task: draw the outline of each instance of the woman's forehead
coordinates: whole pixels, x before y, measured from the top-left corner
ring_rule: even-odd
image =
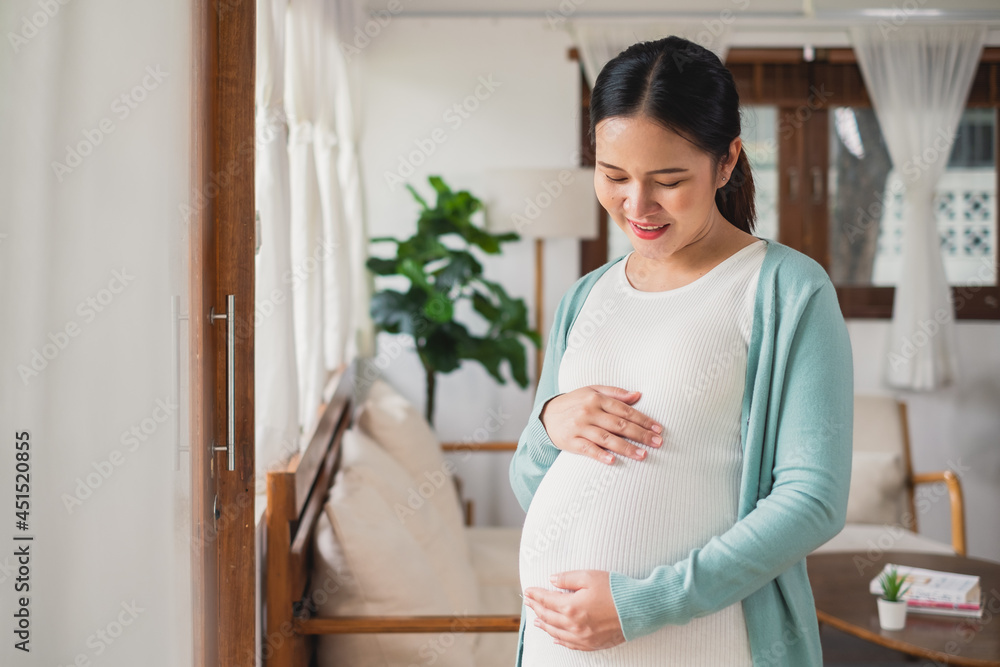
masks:
[[[640,163],[650,160],[662,161],[667,159],[676,160],[694,160],[707,157],[695,146],[680,134],[644,116],[621,117],[617,116],[602,120],[595,128],[596,153]]]

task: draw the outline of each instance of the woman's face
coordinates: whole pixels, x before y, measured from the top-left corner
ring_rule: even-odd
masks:
[[[679,135],[644,116],[631,117],[612,117],[602,120],[595,128],[596,154],[595,187],[598,199],[614,221],[628,236],[637,254],[650,259],[662,259],[720,230],[722,224],[731,226],[719,212],[714,199],[717,188],[724,184],[723,178],[730,170],[724,165],[714,170],[710,156]],[[739,143],[734,154],[739,155]]]

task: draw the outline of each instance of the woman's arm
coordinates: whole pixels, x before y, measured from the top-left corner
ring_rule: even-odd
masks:
[[[648,577],[639,580],[617,572],[610,572],[610,587],[626,639],[630,640],[654,631],[667,624],[683,624],[746,598],[838,533],[844,526],[852,460],[853,402],[853,365],[850,341],[832,283],[828,279],[809,297],[791,339],[786,365],[772,365],[777,371],[769,390],[767,422],[777,419],[771,493],[757,502],[755,508],[723,534],[714,537],[680,562],[656,567]]]
[[[549,334],[539,381],[532,410],[526,425],[521,435],[509,468],[510,483],[516,497],[523,510],[527,511],[534,494],[545,474],[560,452],[549,437],[539,417],[546,402],[558,394],[558,366],[562,351],[559,346],[561,325],[564,321],[567,299],[565,295],[557,308],[552,327]]]

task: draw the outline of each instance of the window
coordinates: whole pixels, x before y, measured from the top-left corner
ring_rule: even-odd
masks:
[[[831,113],[828,181],[830,274],[836,284],[855,286],[895,286],[900,273],[903,227],[903,175],[893,167],[872,108],[835,107]],[[996,115],[992,109],[972,108],[964,112],[946,168],[935,194],[934,205],[946,275],[951,285],[996,285],[997,248],[995,135]]]

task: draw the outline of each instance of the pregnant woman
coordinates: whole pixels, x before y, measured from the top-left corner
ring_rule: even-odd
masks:
[[[752,173],[740,139],[739,99],[730,73],[713,53],[691,42],[671,37],[633,45],[608,63],[597,79],[591,99],[591,136],[596,158],[595,186],[600,203],[629,238],[634,250],[579,279],[562,298],[551,330],[534,406],[509,469],[512,487],[526,515],[519,551],[523,598],[518,667],[745,667],[768,665],[819,667],[822,663],[816,616],[804,556],[839,532],[844,523],[850,475],[853,408],[853,370],[850,343],[833,286],[820,264],[782,244],[753,236],[754,214]]]

